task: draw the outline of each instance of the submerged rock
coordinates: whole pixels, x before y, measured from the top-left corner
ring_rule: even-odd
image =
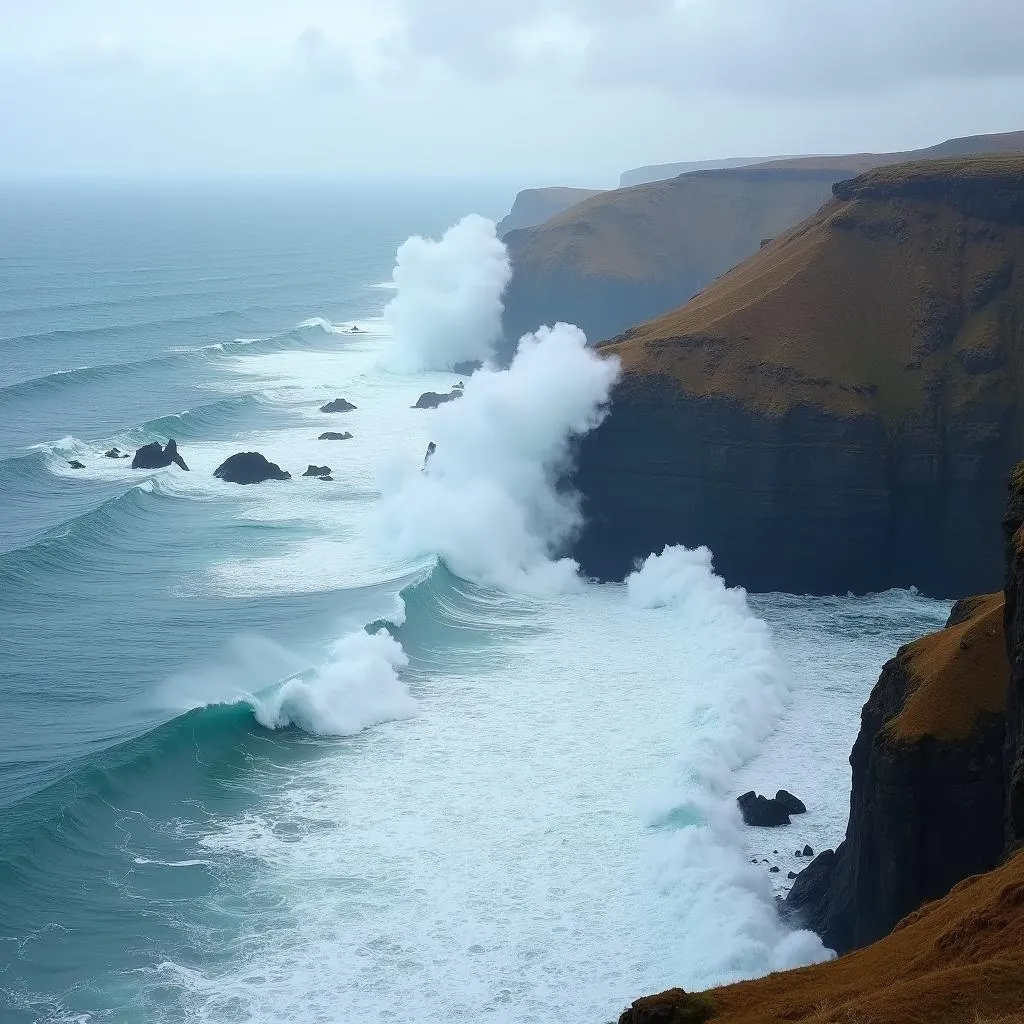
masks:
[[[313,464],[309,464],[306,471],[303,473],[303,477],[318,477],[320,478],[329,477],[332,472],[331,466],[317,466]]]
[[[745,824],[760,827],[772,827],[790,824],[789,813],[775,800],[757,794],[753,791],[749,791],[736,799]]]
[[[422,394],[411,408],[418,409],[432,409],[449,402],[462,397],[464,392],[462,388],[454,387],[450,393],[446,394],[441,394],[433,392],[427,392]]]
[[[117,447],[113,447],[104,453],[104,457],[112,459],[120,459],[128,457],[127,453],[122,453]]]
[[[350,439],[354,436],[349,432],[343,432],[327,431],[318,436],[318,440],[343,440]]]
[[[176,441],[172,438],[168,440],[167,445],[163,447],[157,442],[153,442],[138,449],[133,459],[131,469],[154,469],[163,468],[174,464],[186,471],[190,470],[177,449]]]
[[[358,407],[342,398],[337,398],[320,407],[320,411],[324,413],[338,413],[352,411]]]
[[[291,478],[291,473],[282,470],[277,464],[268,461],[260,452],[241,452],[229,457],[214,472],[214,476],[225,481],[244,485],[253,484],[269,480],[287,480]]]
[[[71,468],[76,470],[85,468],[84,464],[77,460],[68,460],[68,464]]]

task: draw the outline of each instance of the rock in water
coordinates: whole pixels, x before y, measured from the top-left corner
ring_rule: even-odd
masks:
[[[304,477],[319,477],[321,478],[330,476],[332,469],[328,466],[318,466],[311,464],[309,464],[306,471],[303,474]]]
[[[808,844],[806,844],[803,849],[802,854],[805,857],[814,857],[814,851],[812,847]]]
[[[338,398],[320,407],[320,411],[324,413],[338,413],[352,411],[358,407],[342,398]]]
[[[164,448],[157,442],[153,442],[138,449],[132,462],[132,469],[160,469],[174,464],[189,472],[189,468],[179,453],[174,439],[169,439]]]
[[[446,394],[441,394],[433,392],[427,392],[422,394],[412,408],[417,409],[432,409],[446,403],[462,397],[464,392],[462,388],[454,387],[450,393]]]
[[[776,793],[775,802],[789,814],[801,814],[806,812],[806,807],[804,803],[796,797],[787,791],[781,789]]]
[[[269,480],[289,480],[292,474],[281,469],[277,464],[270,462],[259,452],[241,452],[228,458],[214,471],[214,476],[225,481],[244,485],[257,483]]]
[[[354,436],[349,432],[340,432],[328,431],[319,435],[318,440],[343,440],[350,439]]]
[[[430,441],[427,447],[423,463],[423,468],[425,468],[436,451],[436,442]]]
[[[760,827],[772,827],[790,824],[790,817],[786,810],[774,800],[757,794],[752,790],[736,798],[745,824]]]
[[[104,453],[104,457],[112,459],[118,459],[122,458],[122,454],[117,447],[113,447]]]
[[[85,468],[84,464],[77,460],[68,460],[68,464],[71,468],[76,470]]]

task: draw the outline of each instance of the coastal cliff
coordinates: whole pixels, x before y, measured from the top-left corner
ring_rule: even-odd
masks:
[[[636,323],[659,315],[688,300],[724,272],[758,251],[763,240],[774,238],[814,212],[829,197],[832,184],[882,165],[971,154],[1024,151],[1024,131],[951,140],[923,150],[901,153],[873,153],[777,159],[744,166],[745,161],[715,161],[717,170],[694,170],[694,165],[676,165],[687,170],[683,175],[642,185],[630,178],[630,186],[603,193],[519,232],[503,221],[499,229],[509,248],[514,273],[505,298],[504,325],[507,349],[524,333],[559,320],[578,324],[593,343],[609,339]],[[673,168],[647,169],[663,179]]]
[[[497,225],[497,235],[502,238],[511,231],[539,225],[579,203],[600,193],[599,190],[558,186],[554,187],[533,188],[521,190],[516,196],[510,211]]]
[[[974,1021],[1019,1011],[1024,1004],[1024,852],[1020,852],[1024,753],[1024,603],[1024,462],[1012,470],[1002,523],[1006,560],[1003,592],[958,600],[944,629],[903,647],[885,667],[862,712],[861,728],[850,758],[853,774],[850,817],[844,844],[820,855],[798,877],[782,911],[794,924],[812,928],[844,955],[835,961],[695,994],[676,989],[638,1000],[623,1012],[619,1024],[702,1024],[709,1019],[727,1024],[805,1021],[820,1024],[857,1020],[925,1024]]]
[[[1002,579],[1002,551],[997,534],[977,528],[1001,514],[1007,472],[1024,449],[1024,157],[934,161],[881,168],[835,186],[833,200],[674,312],[630,330],[602,350],[621,359],[623,371],[607,420],[580,443],[577,474],[587,525],[574,553],[587,573],[602,579],[621,579],[637,558],[671,543],[706,544],[714,551],[717,570],[730,582],[755,590],[815,593],[880,590],[913,585],[938,596],[989,591]]]

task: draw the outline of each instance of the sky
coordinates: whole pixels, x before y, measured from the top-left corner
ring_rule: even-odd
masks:
[[[0,0],[0,177],[77,176],[327,176],[357,178],[492,178],[532,184],[612,185],[625,168],[660,162],[784,154],[898,150],[928,145],[949,137],[1024,128],[1024,0],[587,0]]]

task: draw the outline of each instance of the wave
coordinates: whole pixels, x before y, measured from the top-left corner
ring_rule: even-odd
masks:
[[[140,445],[155,440],[164,441],[172,437],[178,440],[210,440],[232,436],[267,410],[272,403],[260,393],[248,393],[214,401],[174,414],[148,421],[140,427],[128,432],[125,436]]]

